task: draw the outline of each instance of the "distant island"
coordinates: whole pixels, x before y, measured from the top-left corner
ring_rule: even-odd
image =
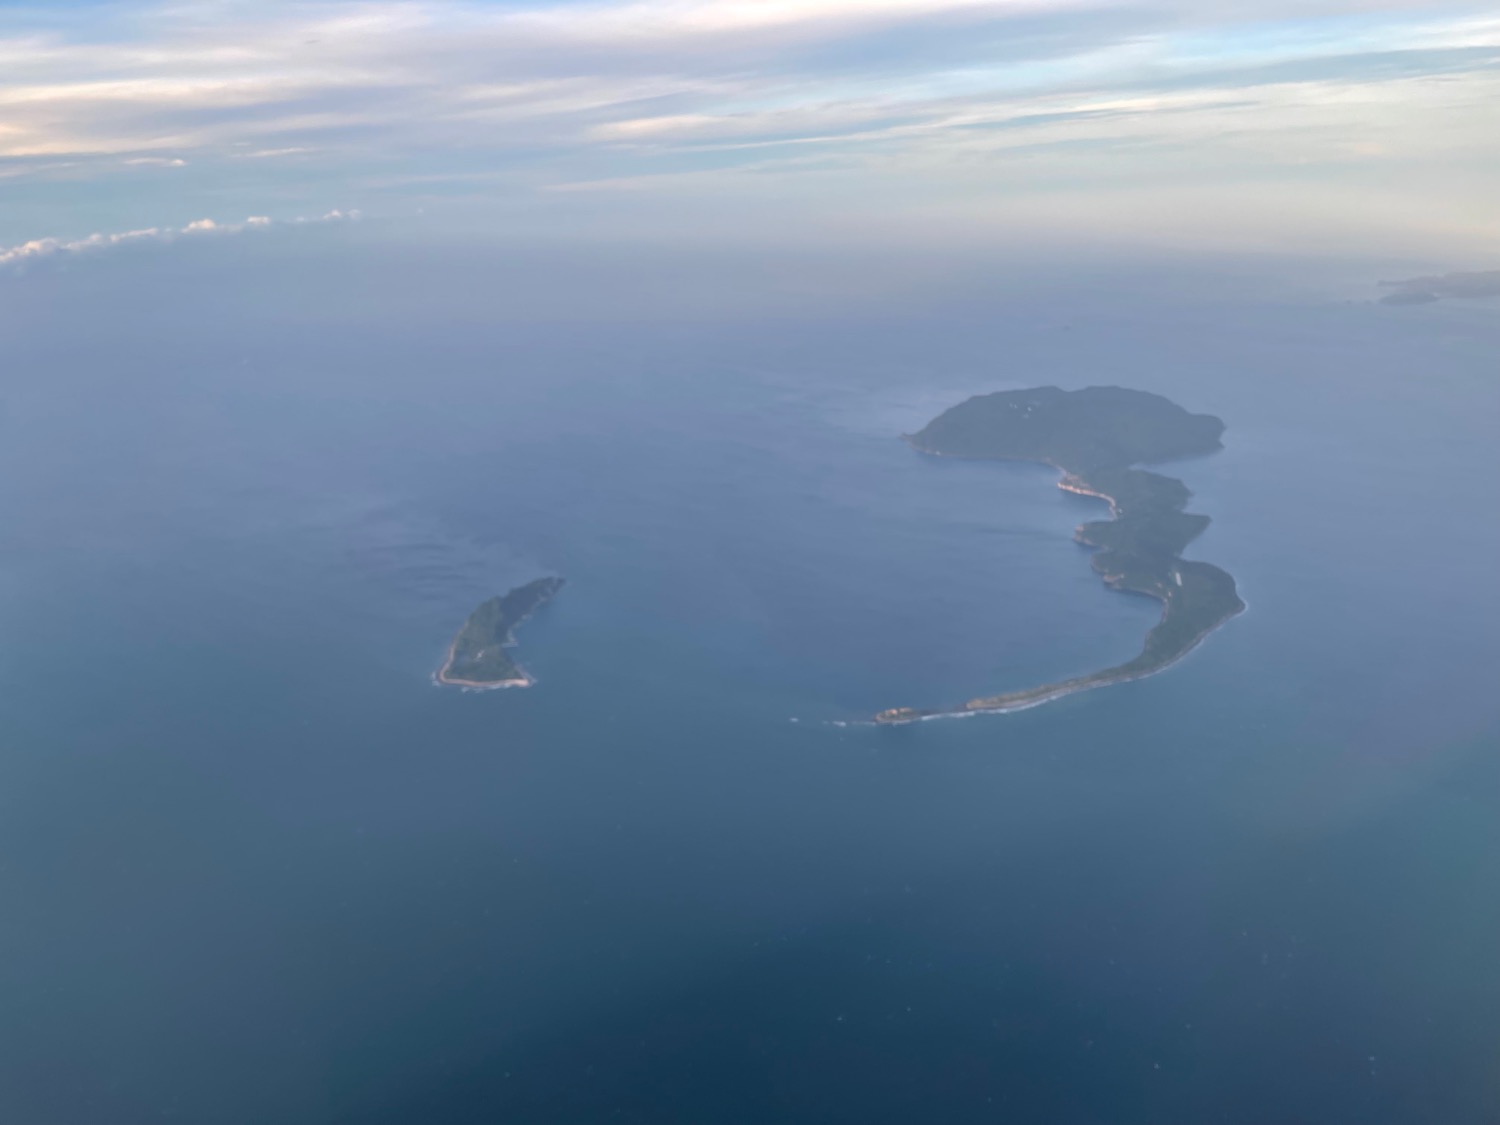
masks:
[[[1114,519],[1083,523],[1074,534],[1078,542],[1097,549],[1091,564],[1111,588],[1157,598],[1163,605],[1162,617],[1146,638],[1143,651],[1130,661],[1082,677],[972,700],[960,707],[930,711],[898,706],[878,713],[878,723],[904,723],[937,716],[1020,710],[1087,689],[1137,679],[1158,672],[1180,659],[1212,631],[1245,608],[1230,574],[1210,564],[1182,559],[1181,552],[1210,524],[1208,517],[1184,512],[1190,493],[1181,481],[1132,466],[1210,453],[1220,449],[1224,423],[1214,416],[1190,413],[1160,395],[1114,387],[1092,387],[1074,392],[1045,387],[977,396],[948,410],[906,441],[923,453],[964,458],[1042,462],[1060,470],[1062,490],[1108,501]]]
[[[564,579],[545,576],[485,602],[473,611],[450,645],[443,666],[433,677],[437,683],[475,689],[492,689],[531,686],[534,682],[531,676],[511,658],[508,650],[514,643],[513,631],[536,610],[554,597],[564,584]]]
[[[1384,305],[1421,305],[1452,298],[1463,299],[1476,299],[1500,297],[1500,270],[1478,272],[1459,272],[1442,275],[1381,282],[1381,286],[1390,291],[1379,300]]]

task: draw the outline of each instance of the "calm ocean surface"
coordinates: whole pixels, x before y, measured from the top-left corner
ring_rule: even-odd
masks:
[[[143,293],[119,270],[7,280],[9,351],[0,443],[0,1122],[1483,1122],[1500,1112],[1500,598],[1495,589],[1499,318],[1493,305],[1390,309],[1332,299],[1130,298],[1107,286],[838,312],[573,317],[540,324],[445,317],[436,299],[403,317],[318,307],[278,291],[269,253],[239,291],[206,262],[161,265]],[[1168,674],[1016,714],[887,729],[839,725],[895,704],[938,705],[1092,670],[1133,655],[1156,610],[1100,586],[1070,531],[1102,508],[1059,492],[1048,469],[924,460],[898,437],[978,390],[1103,382],[1156,391],[1228,421],[1224,452],[1175,467],[1215,525],[1190,551],[1233,572],[1251,609]],[[570,583],[520,637],[535,690],[465,695],[428,682],[451,634],[477,601],[546,572]]]

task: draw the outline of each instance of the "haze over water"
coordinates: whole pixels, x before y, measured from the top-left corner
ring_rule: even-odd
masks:
[[[630,258],[509,247],[423,250],[338,231],[144,249],[0,281],[8,372],[0,440],[0,1116],[8,1121],[1345,1122],[1482,1121],[1500,1105],[1494,1058],[1500,1026],[1500,737],[1500,604],[1494,586],[1498,321],[1490,304],[1379,308],[1369,273],[1284,285],[1275,262],[1054,264],[678,257],[637,285]],[[898,439],[973,392],[1047,384],[1136,386],[1228,422],[1223,452],[1172,467],[1215,523],[1188,551],[1233,573],[1250,608],[1168,673],[1014,714],[885,729],[845,724],[892,705],[934,706],[1095,670],[1133,655],[1157,607],[1104,589],[1070,534],[1102,506],[1060,493],[1045,468],[924,459]],[[465,695],[429,683],[450,635],[478,601],[547,572],[569,585],[520,635],[534,690]]]

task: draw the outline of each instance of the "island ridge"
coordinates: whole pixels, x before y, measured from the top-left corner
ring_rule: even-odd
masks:
[[[1074,534],[1078,542],[1097,549],[1091,564],[1111,588],[1153,597],[1163,602],[1162,618],[1147,636],[1142,652],[1126,663],[1069,680],[972,700],[960,707],[933,710],[899,707],[879,712],[877,722],[899,723],[946,715],[1019,710],[1075,692],[1152,675],[1181,658],[1213,630],[1245,608],[1230,574],[1210,564],[1182,559],[1181,552],[1210,524],[1208,517],[1183,511],[1191,494],[1181,481],[1132,466],[1209,453],[1220,449],[1224,423],[1211,415],[1192,414],[1162,396],[1118,387],[1092,387],[1074,392],[1047,387],[976,396],[944,413],[906,441],[928,454],[979,459],[1037,461],[1061,471],[1060,489],[1108,501],[1114,519],[1083,523]]]
[[[450,645],[443,665],[433,678],[441,684],[480,689],[528,687],[534,683],[532,677],[512,659],[507,649],[514,644],[513,630],[562,588],[564,579],[545,576],[485,602],[473,611]]]

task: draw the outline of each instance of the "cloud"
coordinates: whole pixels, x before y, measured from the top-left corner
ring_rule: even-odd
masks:
[[[1392,290],[1380,299],[1383,305],[1409,305],[1430,303],[1449,298],[1470,299],[1500,297],[1500,270],[1478,272],[1456,272],[1438,276],[1423,277],[1391,282],[1383,282],[1382,286]]]
[[[655,122],[694,122],[738,132],[747,117],[801,117],[816,137],[818,115],[863,105],[872,113],[917,112],[956,96],[1005,103],[1069,90],[1093,96],[1162,84],[1240,82],[1236,70],[1289,61],[1320,68],[1335,86],[1354,66],[1351,56],[1448,48],[1476,50],[1475,68],[1500,45],[1500,21],[1450,15],[1416,4],[1344,25],[1331,15],[1359,5],[1309,0],[1302,22],[1257,24],[1177,0],[897,0],[647,0],[499,6],[475,2],[200,3],[131,6],[106,17],[60,21],[51,34],[6,38],[0,23],[0,157],[120,155],[177,159],[189,154],[292,153],[319,146],[338,160],[386,146],[470,152],[536,145],[584,156]]]
[[[51,237],[36,239],[8,247],[0,247],[0,268],[17,267],[60,256],[92,253],[124,245],[148,242],[170,242],[178,238],[208,235],[232,235],[279,225],[300,225],[310,223],[339,222],[358,218],[358,213],[335,210],[314,218],[296,218],[279,224],[267,216],[251,216],[239,222],[222,223],[209,218],[195,220],[178,227],[152,227],[112,233],[95,233],[82,238],[70,239]]]
[[[867,198],[883,185],[890,207],[925,209],[959,197],[970,203],[1028,193],[1096,193],[1102,200],[1150,182],[1174,197],[1187,186],[1315,183],[1309,198],[1330,189],[1391,191],[1410,201],[1409,224],[1424,228],[1438,220],[1473,237],[1500,236],[1487,201],[1499,191],[1500,135],[1491,122],[1500,91],[1500,17],[1464,0],[1055,0],[569,0],[159,0],[140,4],[34,9],[22,26],[0,10],[0,177],[108,184],[131,168],[192,162],[193,175],[171,178],[195,211],[191,182],[219,207],[237,185],[252,185],[278,199],[359,198],[371,206],[397,198],[414,208],[485,190],[490,200],[604,199],[585,184],[650,185],[647,191],[711,195],[732,211],[773,168],[810,186],[837,171],[847,194]]]
[[[308,154],[314,150],[305,146],[290,146],[281,148],[267,149],[262,149],[237,155],[244,159],[256,159],[275,158],[288,156]]]
[[[880,27],[953,16],[973,17],[1097,7],[1091,0],[629,0],[623,3],[593,3],[546,7],[515,13],[510,25],[583,41],[603,42],[617,46],[662,43],[680,44],[723,37],[770,32],[782,39],[846,35]]]

